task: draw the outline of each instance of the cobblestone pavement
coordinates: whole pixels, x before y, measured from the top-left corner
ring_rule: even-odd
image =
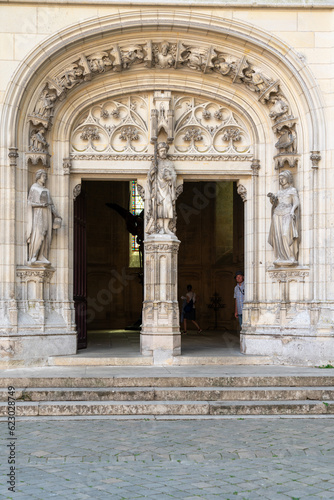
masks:
[[[70,420],[51,419],[21,420],[17,422],[16,456],[17,460],[16,493],[7,491],[6,474],[10,471],[7,462],[9,446],[7,423],[0,421],[1,441],[1,470],[0,499],[71,499],[75,500],[94,499],[128,500],[145,498],[154,500],[175,499],[193,500],[198,499],[305,499],[334,499],[334,419],[289,419],[250,419],[188,420],[132,420],[92,419]]]

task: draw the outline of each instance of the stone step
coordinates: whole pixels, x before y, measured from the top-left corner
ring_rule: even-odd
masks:
[[[205,387],[209,388],[234,387],[334,387],[334,375],[314,375],[306,376],[290,375],[284,376],[280,375],[266,376],[232,376],[212,377],[204,376],[200,377],[194,376],[177,377],[173,376],[149,377],[123,377],[119,376],[111,377],[74,377],[57,377],[53,376],[47,377],[22,377],[0,378],[0,387],[5,388],[9,386],[14,386],[18,388],[108,388],[117,387],[122,388],[140,387],[144,388],[153,387],[163,387],[167,388],[176,387]]]
[[[29,416],[92,416],[115,415],[119,416],[134,415],[154,415],[167,416],[171,415],[186,416],[197,416],[252,415],[334,415],[334,401],[330,400],[326,402],[303,400],[301,401],[242,401],[217,401],[213,402],[203,401],[179,401],[175,402],[167,401],[154,402],[150,401],[125,401],[121,402],[109,401],[94,402],[90,401],[75,402],[71,401],[37,402],[16,402],[16,417]],[[7,417],[7,403],[0,403],[0,417]]]
[[[48,365],[61,367],[70,366],[109,366],[113,367],[128,366],[154,366],[154,358],[150,356],[97,356],[88,356],[83,353],[80,353],[73,356],[54,356],[48,358]],[[236,353],[217,356],[207,355],[196,356],[192,355],[172,356],[170,360],[172,366],[179,366],[220,365],[224,366],[233,365],[248,365],[252,366],[261,365],[270,365],[277,364],[277,360],[273,357],[268,356],[246,355],[241,354],[236,348]]]
[[[306,400],[321,401],[334,400],[334,387],[311,387],[246,387],[242,388],[228,387],[221,387],[213,389],[212,387],[170,387],[162,388],[152,387],[118,388],[29,388],[16,388],[15,395],[17,401],[120,401],[219,401],[265,401]],[[8,389],[0,389],[0,401],[7,401]]]

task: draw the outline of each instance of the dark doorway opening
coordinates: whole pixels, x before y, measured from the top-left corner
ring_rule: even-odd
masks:
[[[238,323],[234,316],[234,301],[235,271],[244,269],[244,205],[237,191],[236,181],[222,181],[220,182],[184,182],[184,189],[177,202],[177,235],[181,242],[179,253],[178,270],[178,283],[179,297],[185,294],[187,285],[191,284],[198,297],[196,308],[196,320],[204,331],[216,330],[222,332],[239,332]],[[192,322],[187,321],[187,330],[196,329]],[[212,306],[214,299],[218,304],[217,314]],[[184,301],[180,300],[180,312]]]
[[[81,263],[81,269],[77,270],[76,281],[86,281],[86,313],[85,320],[88,338],[88,344],[111,344],[111,334],[115,337],[122,335],[116,331],[123,331],[127,326],[136,322],[141,315],[142,303],[142,288],[139,275],[139,260],[135,254],[135,244],[127,229],[125,221],[116,210],[108,208],[107,203],[114,203],[123,208],[129,210],[131,201],[132,190],[131,181],[82,181],[82,188],[85,198],[86,259],[82,259],[80,251],[74,254],[74,269],[79,259]],[[78,348],[87,347],[81,343]],[[81,275],[86,275],[84,280]]]

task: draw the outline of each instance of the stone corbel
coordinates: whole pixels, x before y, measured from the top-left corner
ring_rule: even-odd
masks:
[[[253,159],[251,166],[252,172],[252,173],[254,176],[258,176],[259,175],[259,171],[261,167],[260,162],[261,161],[257,159]]]
[[[320,159],[321,161],[321,156],[320,151],[311,151],[310,158],[310,159],[312,162],[312,168],[314,169],[318,169],[319,164],[318,166]]]
[[[247,189],[242,184],[238,184],[237,191],[241,198],[243,202],[246,202],[247,200]]]
[[[144,202],[145,200],[145,190],[143,186],[138,183],[138,180],[137,183],[137,190],[139,195]]]
[[[183,178],[182,180],[178,180],[177,182],[176,193],[176,198],[177,198],[182,194],[183,190]]]
[[[10,166],[16,167],[17,165],[17,161],[16,161],[19,156],[18,152],[18,148],[16,147],[10,147],[9,150],[8,156],[10,160]]]
[[[81,184],[77,184],[73,189],[73,200],[77,200],[75,199],[80,195],[81,191]]]
[[[72,163],[70,158],[64,158],[63,161],[63,174],[66,175],[70,175],[71,167],[72,167]]]

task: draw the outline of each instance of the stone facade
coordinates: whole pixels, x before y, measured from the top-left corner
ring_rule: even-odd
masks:
[[[321,0],[303,8],[283,2],[253,8],[246,2],[226,2],[224,7],[193,3],[192,7],[157,5],[120,6],[86,3],[55,3],[51,0],[43,3],[7,3],[2,9],[0,34],[1,158],[1,185],[0,346],[2,366],[43,362],[50,356],[76,353],[76,330],[73,301],[73,201],[83,179],[136,180],[147,193],[146,179],[155,154],[153,141],[162,140],[169,144],[168,158],[175,166],[178,187],[184,180],[235,181],[244,203],[245,227],[245,305],[240,350],[246,354],[276,355],[282,363],[316,364],[334,362],[333,197],[334,179],[330,172],[333,155],[333,81],[334,9]],[[154,315],[143,326],[142,352],[165,351],[163,356],[180,354],[180,335],[177,322],[175,259],[177,239],[161,243],[146,234],[146,272],[161,261],[161,245],[168,247],[161,270],[165,280],[158,290],[157,275],[145,284],[144,317],[153,299]],[[37,171],[42,168],[48,171],[48,188],[63,224],[53,236],[49,258],[51,265],[37,268],[28,262],[27,234],[27,196]],[[286,266],[276,266],[274,251],[268,240],[272,216],[267,194],[279,192],[279,173],[285,170],[292,172],[299,203],[298,261]],[[170,309],[169,332],[164,336],[158,301]],[[149,292],[155,287],[154,298]]]

